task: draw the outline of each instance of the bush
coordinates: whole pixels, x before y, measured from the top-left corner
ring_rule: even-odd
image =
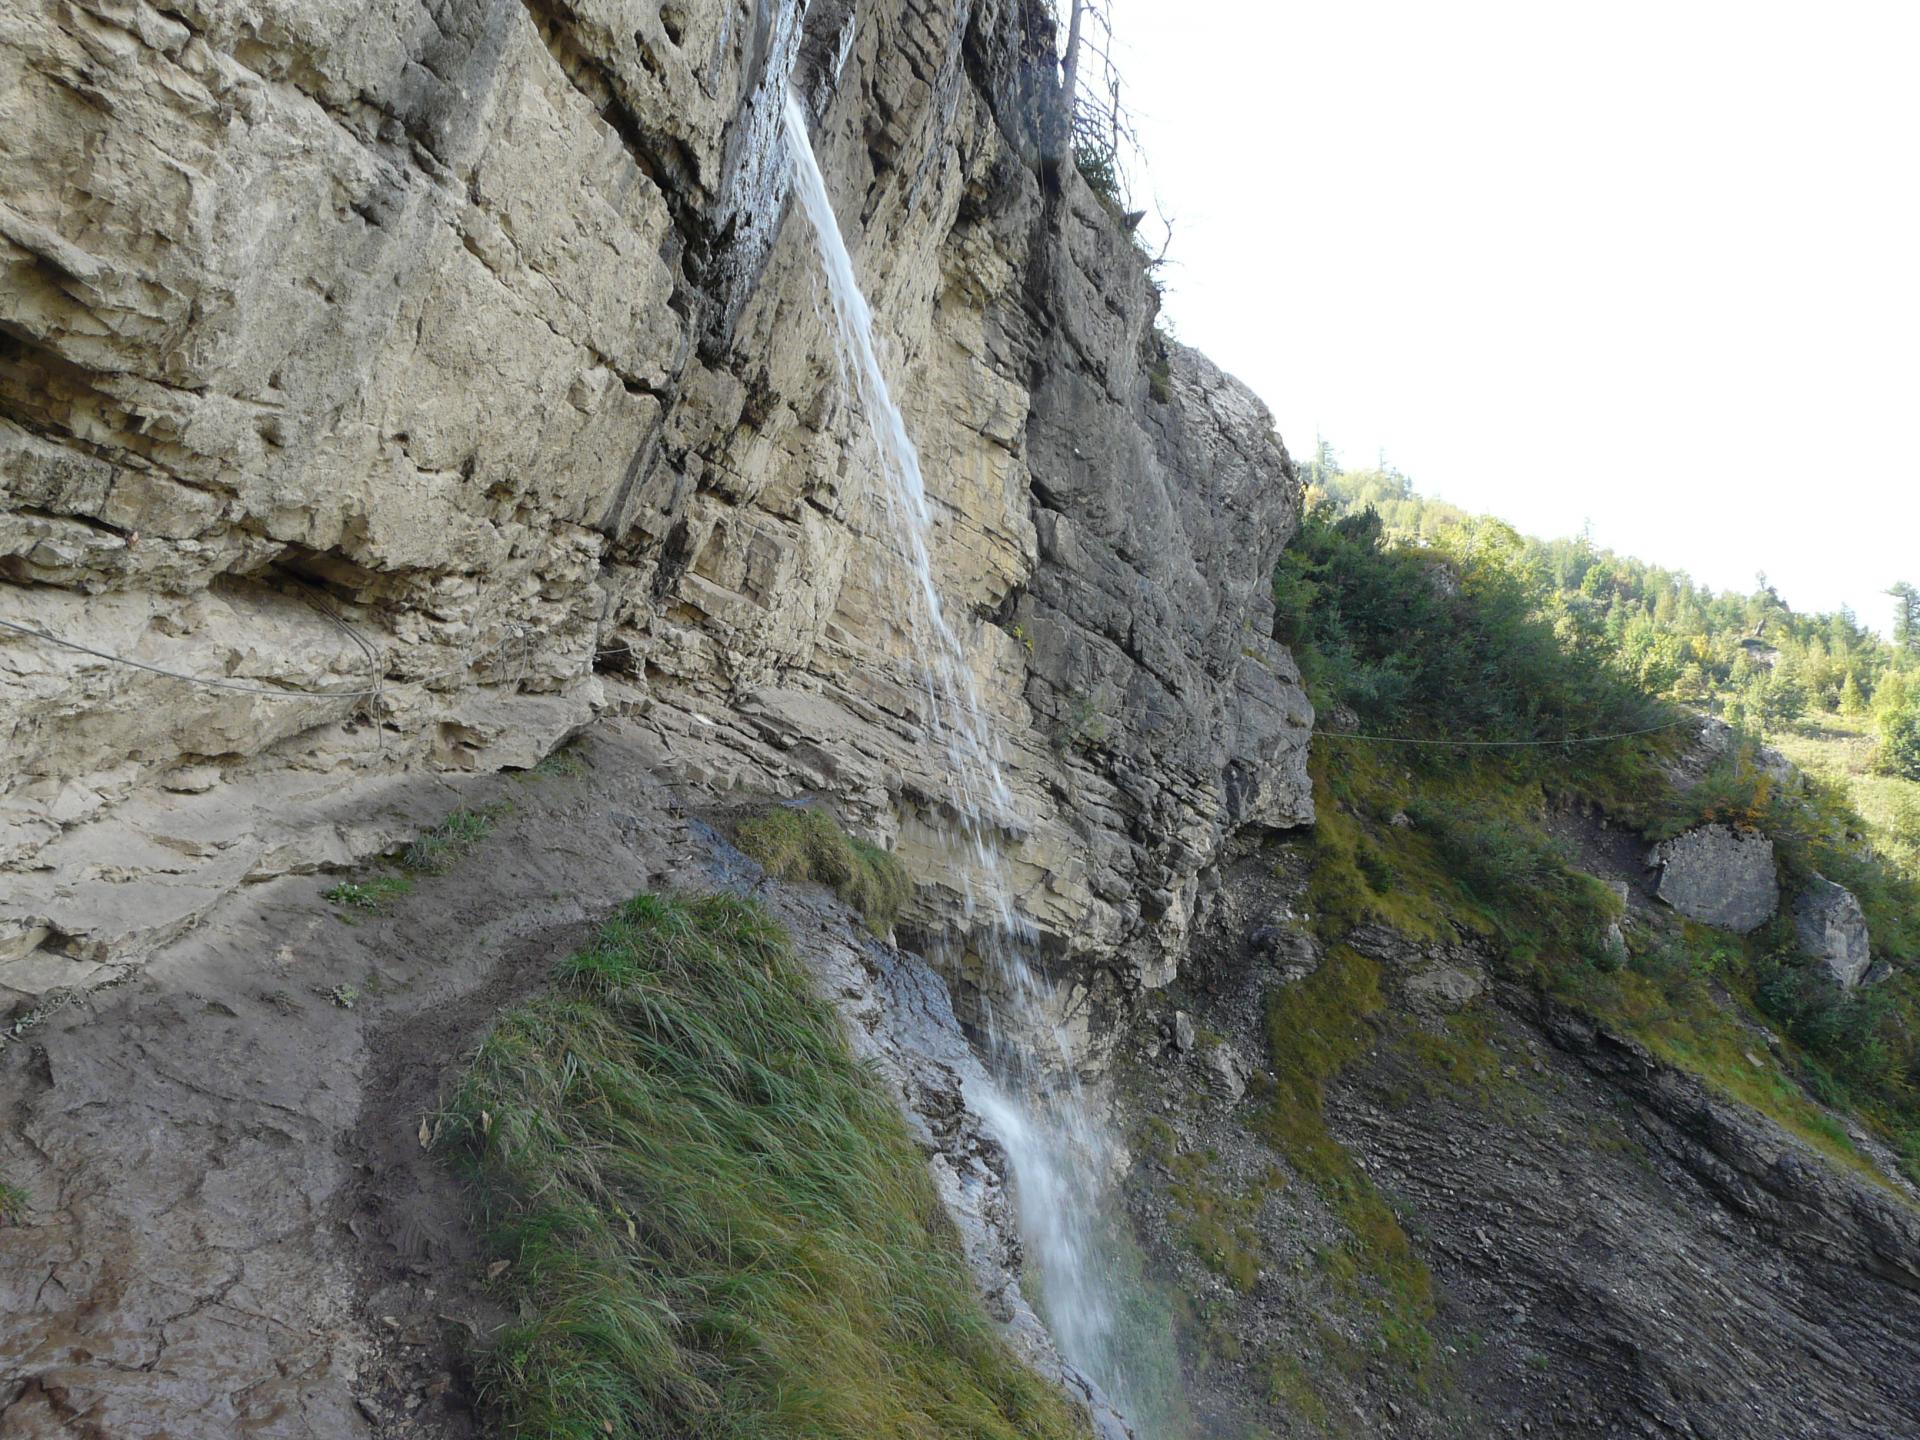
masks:
[[[1920,701],[1915,701],[1898,710],[1889,710],[1883,713],[1879,722],[1880,741],[1877,754],[1878,767],[1890,774],[1909,780],[1920,781]]]
[[[1371,508],[1341,517],[1325,505],[1312,507],[1273,576],[1277,634],[1294,649],[1317,705],[1347,705],[1372,731],[1417,736],[1549,741],[1658,724],[1666,715],[1616,670],[1601,641],[1561,635],[1546,610],[1546,591],[1519,559],[1518,536],[1492,524],[1457,533],[1447,547],[1388,543],[1381,517]]]

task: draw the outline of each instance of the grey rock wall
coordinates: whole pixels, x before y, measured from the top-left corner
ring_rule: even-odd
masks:
[[[1070,173],[1048,177],[1032,142],[1053,95],[1048,22],[1029,5],[451,0],[399,9],[365,0],[31,0],[0,13],[0,621],[0,829],[0,1006],[112,978],[214,915],[241,884],[340,864],[393,841],[393,826],[331,824],[326,807],[411,773],[523,766],[599,716],[628,714],[657,734],[675,778],[723,789],[830,792],[873,834],[900,847],[924,882],[913,923],[933,939],[952,930],[960,887],[941,842],[951,823],[950,780],[930,751],[868,444],[837,383],[810,234],[787,210],[777,101],[790,80],[809,98],[820,152],[934,491],[936,565],[1000,728],[1027,829],[1006,839],[1029,911],[1077,993],[1118,994],[1165,979],[1188,931],[1198,880],[1227,833],[1306,820],[1306,702],[1270,631],[1265,575],[1297,521],[1297,480],[1261,406],[1197,355],[1161,348],[1139,259],[1112,214]]]

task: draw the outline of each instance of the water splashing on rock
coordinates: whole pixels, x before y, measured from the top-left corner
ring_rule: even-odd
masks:
[[[1102,1179],[1112,1147],[1081,1092],[1065,1035],[1050,1014],[1048,988],[1036,969],[1037,936],[1017,908],[1004,844],[1021,830],[994,733],[962,645],[945,614],[931,559],[932,516],[917,449],[888,387],[875,343],[872,312],[860,286],[811,143],[804,111],[789,95],[785,115],[798,198],[814,229],[825,268],[841,365],[871,428],[882,474],[881,498],[913,583],[901,609],[920,664],[931,729],[945,747],[958,819],[951,842],[965,850],[954,869],[963,880],[966,924],[993,980],[982,1009],[993,1092],[970,1097],[1009,1153],[1019,1196],[1023,1237],[1038,1273],[1043,1309],[1063,1358],[1124,1404],[1126,1385],[1113,1360],[1114,1297],[1095,1235]]]

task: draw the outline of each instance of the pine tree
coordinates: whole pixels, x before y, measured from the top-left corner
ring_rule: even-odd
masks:
[[[1908,582],[1903,581],[1893,585],[1887,593],[1896,599],[1893,629],[1893,640],[1896,648],[1909,653],[1920,654],[1920,589]]]
[[[1867,709],[1866,700],[1853,672],[1849,670],[1846,674],[1839,694],[1839,709],[1841,714],[1855,717],[1865,714]]]

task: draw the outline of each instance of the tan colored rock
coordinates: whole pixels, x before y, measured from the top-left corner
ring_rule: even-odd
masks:
[[[1003,845],[1079,1033],[1093,1010],[1170,978],[1189,933],[1198,877],[1232,829],[1297,825],[1311,814],[1303,768],[1309,712],[1270,629],[1265,577],[1295,522],[1297,483],[1259,402],[1196,355],[1170,352],[1171,398],[1153,399],[1154,298],[1126,233],[1071,172],[1052,195],[1036,170],[1027,22],[994,8],[961,34],[946,11],[699,0],[666,13],[599,0],[549,6],[487,0],[402,17],[364,0],[203,0],[162,10],[136,0],[29,1],[0,17],[0,621],[0,643],[0,865],[12,867],[0,919],[49,925],[91,963],[137,961],[249,880],[348,860],[381,837],[328,828],[334,798],[411,770],[522,766],[610,710],[653,728],[682,778],[723,791],[831,791],[868,831],[898,844],[923,884],[910,924],[931,939],[950,928],[965,886],[951,856],[952,776],[926,735],[922,679],[867,427],[838,380],[811,235],[787,215],[779,101],[791,80],[811,101],[818,148],[933,492],[935,569],[999,731],[1019,813]]]

